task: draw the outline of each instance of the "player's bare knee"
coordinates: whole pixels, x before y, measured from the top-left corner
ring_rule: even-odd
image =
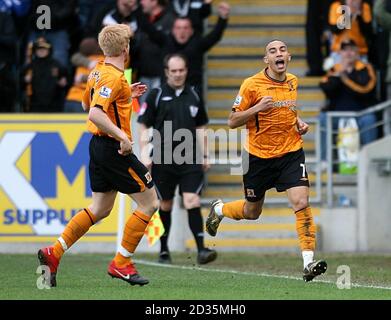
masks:
[[[102,212],[100,220],[101,220],[109,216],[111,212],[111,210],[107,210],[103,212]]]
[[[144,213],[151,216],[152,215],[158,210],[160,205],[160,201],[156,198],[157,199],[153,199],[150,203],[145,206]]]
[[[94,216],[95,216],[97,222],[109,216],[111,212],[112,208],[108,209],[104,208],[100,208],[92,206],[90,206],[89,209]]]
[[[305,197],[296,199],[292,202],[292,206],[295,212],[303,209],[309,206],[309,203],[307,197]]]
[[[245,218],[248,220],[257,220],[259,218],[259,214],[257,213],[247,213],[246,215],[245,213]]]
[[[157,196],[156,192],[154,188],[150,189],[146,189],[144,192],[136,194],[132,196],[133,200],[137,203],[137,210],[138,210],[145,214],[150,216],[159,209],[160,202]]]
[[[262,209],[252,208],[245,208],[244,213],[244,217],[248,220],[257,220],[259,217],[262,211]]]
[[[112,193],[96,194],[97,193],[93,194],[93,199],[92,203],[88,206],[89,209],[93,214],[96,218],[96,221],[99,221],[109,216],[113,208],[114,204],[115,197],[115,193]]]
[[[243,210],[244,210],[243,214],[244,218],[250,220],[254,220],[258,219],[262,212],[263,200],[262,200],[258,202],[250,202],[246,201],[245,205]]]

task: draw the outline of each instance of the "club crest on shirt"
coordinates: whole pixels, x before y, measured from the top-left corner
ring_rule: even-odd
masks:
[[[103,86],[102,86],[99,92],[99,95],[104,98],[109,98],[111,95],[112,91],[113,90],[107,87]]]
[[[191,115],[193,118],[196,117],[197,114],[199,109],[197,106],[190,106],[189,109],[190,107],[190,111]]]
[[[100,78],[100,72],[96,70],[92,72],[89,75],[88,80],[90,80],[94,78],[96,82],[98,82]]]
[[[242,96],[240,96],[238,95],[235,100],[234,105],[235,106],[241,105],[240,104],[242,100]]]
[[[287,83],[289,87],[289,91],[295,91],[295,88],[293,84],[293,80],[289,80],[291,81],[287,81]]]

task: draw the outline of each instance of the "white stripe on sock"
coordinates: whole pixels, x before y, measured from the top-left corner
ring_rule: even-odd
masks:
[[[65,241],[62,237],[59,237],[58,240],[60,243],[64,251],[65,251],[69,248],[68,247]]]
[[[118,251],[122,256],[127,257],[132,257],[133,255],[133,253],[131,253],[123,247],[121,246],[120,245]]]
[[[217,214],[219,217],[223,217],[223,211],[222,213],[223,206],[224,204],[222,203],[217,205],[216,205],[214,209]]]
[[[312,251],[302,251],[303,262],[304,268],[310,263],[313,262],[314,254],[314,252]]]

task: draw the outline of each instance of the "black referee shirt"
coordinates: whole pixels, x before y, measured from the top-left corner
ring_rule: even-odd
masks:
[[[156,139],[154,133],[153,141],[154,155],[158,154],[156,148],[160,147],[161,155],[165,152],[169,152],[173,153],[176,147],[185,141],[185,137],[182,136],[180,129],[187,129],[187,132],[191,133],[192,140],[187,139],[187,142],[192,143],[192,147],[187,144],[181,146],[183,153],[191,147],[193,152],[193,161],[195,161],[196,151],[196,128],[208,124],[208,117],[202,100],[192,87],[186,85],[180,94],[174,89],[167,84],[164,84],[159,88],[152,89],[148,95],[145,102],[141,107],[140,113],[138,118],[138,122],[143,124],[148,127],[152,127],[157,130],[160,134],[161,139]],[[160,145],[157,145],[160,140]],[[175,136],[175,142],[173,139]]]

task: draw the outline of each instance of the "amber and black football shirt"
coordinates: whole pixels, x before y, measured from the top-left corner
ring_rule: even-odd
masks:
[[[297,112],[296,108],[297,100],[297,92],[298,82],[297,77],[289,73],[286,74],[286,79],[283,81],[274,80],[267,75],[267,68],[253,76],[246,79],[242,84],[233,106],[232,111],[244,111],[254,106],[265,96],[271,96],[273,100],[273,108],[264,112],[260,112],[248,121],[246,125],[247,131],[247,136],[245,149],[251,154],[261,158],[274,158],[282,156],[286,153],[296,151],[302,148],[303,141],[296,128],[297,118]]]
[[[91,72],[89,76],[86,89],[83,98],[83,103],[91,108],[98,107],[104,111],[113,123],[126,133],[130,140],[131,138],[131,116],[132,112],[131,101],[131,89],[124,75],[124,72],[113,65],[101,61]],[[98,129],[89,119],[87,126],[89,131],[94,135],[105,136],[106,134]]]

